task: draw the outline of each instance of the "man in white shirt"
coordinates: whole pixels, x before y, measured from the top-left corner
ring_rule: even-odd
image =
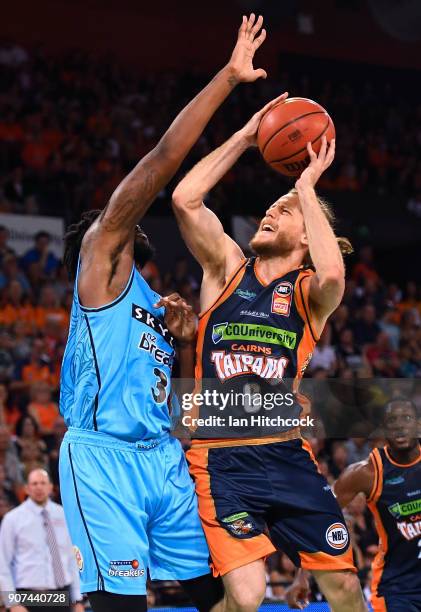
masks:
[[[66,525],[62,506],[51,501],[50,497],[52,486],[48,473],[40,468],[29,472],[26,488],[28,498],[16,508],[7,513],[4,517],[0,527],[0,591],[4,592],[35,591],[45,593],[68,590],[70,594],[70,602],[77,602],[70,607],[60,607],[60,610],[72,610],[72,612],[83,612],[84,608],[81,599],[78,570],[74,553]],[[19,612],[51,610],[50,607],[23,605],[10,605],[13,601],[4,596],[4,604],[10,607],[11,612]]]

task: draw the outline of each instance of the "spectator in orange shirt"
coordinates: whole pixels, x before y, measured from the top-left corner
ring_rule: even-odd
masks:
[[[51,380],[51,373],[49,365],[49,359],[45,352],[44,340],[38,338],[33,341],[31,356],[31,361],[22,368],[22,380],[24,384],[23,386],[27,387],[37,382],[45,382],[50,384]]]
[[[21,418],[22,414],[16,405],[10,406],[8,403],[8,390],[6,385],[0,383],[0,426],[6,426],[10,432],[14,432],[16,425],[17,421]]]
[[[67,312],[60,304],[58,296],[53,285],[45,285],[41,291],[39,305],[36,309],[36,324],[39,329],[44,330],[48,320],[58,324],[63,329],[67,329],[69,322],[69,316]]]
[[[421,314],[421,298],[419,289],[414,281],[409,281],[406,286],[405,297],[397,306],[398,309],[401,314],[408,310],[415,310],[420,318]]]
[[[29,334],[34,332],[36,319],[34,309],[25,295],[19,280],[11,280],[6,288],[6,303],[0,310],[0,323],[8,327],[12,326],[18,321],[25,322],[25,332]]]
[[[47,163],[51,153],[51,149],[48,145],[42,138],[38,129],[34,129],[22,151],[21,157],[26,166],[35,171],[43,171],[46,169]]]
[[[28,407],[28,413],[33,416],[40,429],[41,436],[52,435],[54,424],[59,414],[58,406],[56,402],[52,401],[51,392],[51,388],[48,383],[39,381],[41,382],[34,383],[31,388],[31,401]]]
[[[360,249],[359,255],[359,259],[358,263],[354,267],[352,273],[352,278],[359,284],[363,284],[363,281],[367,279],[374,281],[375,283],[379,283],[380,279],[379,275],[375,269],[373,261],[373,252],[371,246],[366,246]]]

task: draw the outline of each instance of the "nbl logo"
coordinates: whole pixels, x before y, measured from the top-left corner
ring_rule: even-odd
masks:
[[[349,537],[348,536],[348,532],[345,526],[341,523],[334,523],[327,528],[326,535],[326,540],[329,545],[333,548],[338,550],[343,549],[347,546]]]

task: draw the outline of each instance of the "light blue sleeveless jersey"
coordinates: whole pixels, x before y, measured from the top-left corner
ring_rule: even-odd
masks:
[[[68,427],[98,431],[129,441],[158,438],[171,429],[170,400],[171,371],[174,355],[174,340],[164,323],[164,308],[156,309],[152,305],[158,301],[160,296],[152,290],[134,266],[124,292],[115,300],[101,308],[85,308],[79,303],[76,278],[68,339],[63,361],[61,375],[60,410]]]

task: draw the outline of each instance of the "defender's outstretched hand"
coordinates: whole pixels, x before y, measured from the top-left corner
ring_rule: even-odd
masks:
[[[197,319],[191,307],[177,292],[165,297],[161,297],[157,304],[153,306],[157,308],[165,306],[165,315],[164,320],[170,332],[179,342],[186,343],[192,343],[196,337],[197,325]]]
[[[254,54],[264,41],[266,37],[266,30],[262,29],[263,21],[263,17],[259,16],[257,20],[253,12],[249,18],[243,16],[242,24],[239,29],[237,42],[228,65],[232,71],[232,75],[236,82],[252,82],[260,78],[266,78],[267,74],[265,70],[261,69],[254,69],[253,64]]]
[[[335,155],[335,139],[331,139],[329,146],[328,146],[326,137],[323,135],[321,148],[318,156],[313,149],[311,143],[307,143],[307,148],[310,159],[310,165],[304,170],[299,178],[296,182],[296,188],[310,187],[314,187],[322,174],[332,163]]]

